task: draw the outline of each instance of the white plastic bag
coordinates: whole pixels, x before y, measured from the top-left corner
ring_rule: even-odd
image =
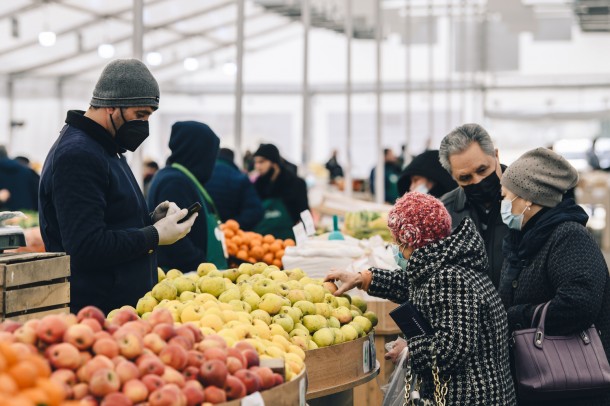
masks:
[[[406,346],[401,352],[397,362],[387,385],[384,385],[381,389],[384,394],[384,397],[382,406],[403,406],[405,391],[405,377],[407,373],[406,361],[408,354],[408,347]],[[399,340],[405,341],[401,337],[397,340],[386,344],[386,350],[390,351]]]

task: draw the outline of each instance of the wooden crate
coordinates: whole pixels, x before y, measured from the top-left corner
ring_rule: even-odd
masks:
[[[69,312],[70,296],[70,284],[69,280],[70,272],[69,257],[61,253],[16,253],[0,255],[0,321],[8,318],[20,321],[42,317],[48,314]]]
[[[260,393],[265,405],[274,406],[305,406],[305,395],[307,387],[307,375],[306,370],[303,370],[295,379],[273,388]],[[243,398],[236,400],[220,404],[220,406],[241,406]]]

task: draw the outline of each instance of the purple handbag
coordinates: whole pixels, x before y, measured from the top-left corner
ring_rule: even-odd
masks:
[[[517,389],[519,400],[551,400],[560,398],[593,396],[608,392],[610,388],[610,367],[596,327],[592,326],[579,334],[567,336],[545,336],[544,326],[547,310],[550,302],[537,307],[532,317],[532,328],[514,331],[512,346],[516,373]],[[537,327],[533,327],[534,322],[541,306],[543,306],[541,316]]]

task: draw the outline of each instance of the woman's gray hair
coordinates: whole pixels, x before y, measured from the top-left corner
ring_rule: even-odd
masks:
[[[451,166],[449,160],[451,155],[462,153],[474,142],[478,143],[485,154],[495,157],[495,148],[490,136],[484,128],[477,124],[465,124],[456,128],[446,135],[442,141],[439,150],[439,157],[441,165],[451,174]]]

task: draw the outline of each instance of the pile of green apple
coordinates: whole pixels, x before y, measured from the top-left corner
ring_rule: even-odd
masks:
[[[217,334],[226,339],[229,345],[243,339],[249,340],[261,354],[276,358],[274,346],[268,344],[280,342],[280,337],[305,351],[351,341],[368,334],[377,323],[377,316],[368,310],[363,298],[348,295],[334,296],[337,287],[333,283],[307,277],[301,269],[283,270],[262,263],[242,264],[239,268],[220,271],[212,264],[205,263],[199,266],[196,273],[183,274],[178,270],[172,269],[165,274],[159,269],[159,283],[137,303],[136,310],[143,319],[148,318],[153,310],[159,307],[168,309],[176,322],[198,324],[203,334]]]

